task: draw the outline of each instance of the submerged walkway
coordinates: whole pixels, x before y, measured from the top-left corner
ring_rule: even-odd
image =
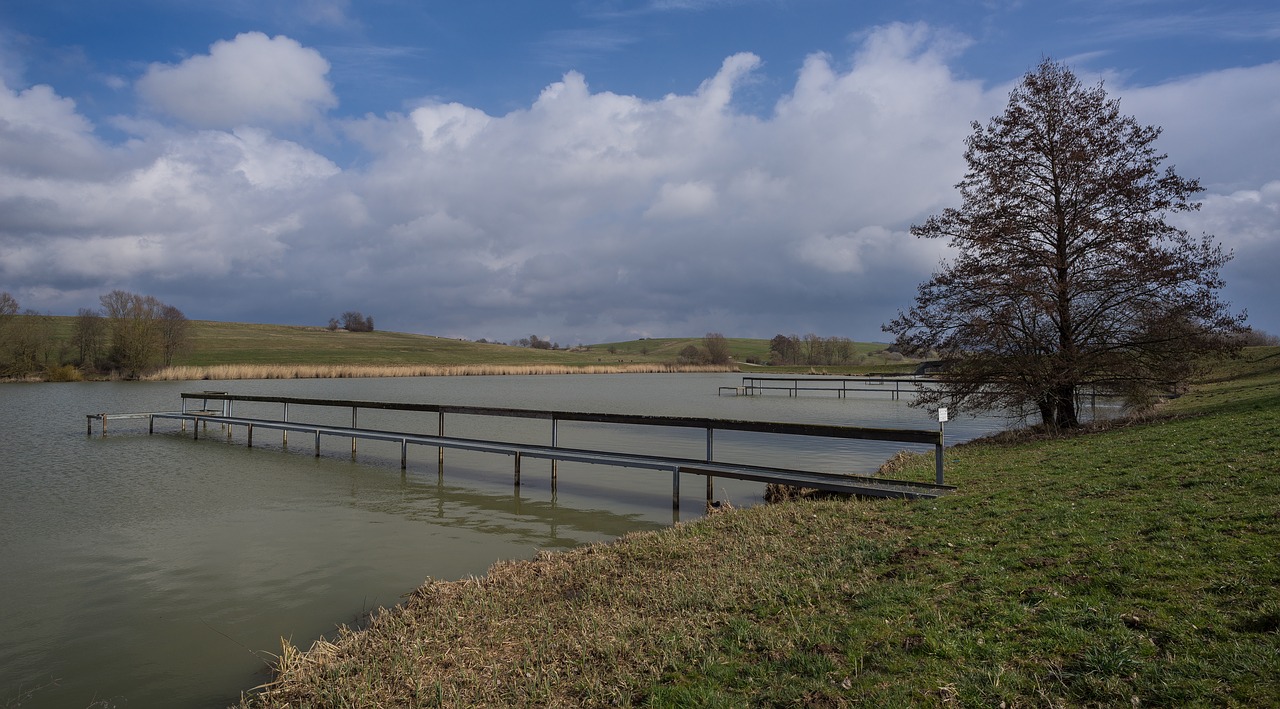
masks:
[[[934,378],[919,376],[859,376],[849,377],[823,376],[798,376],[792,377],[769,375],[747,375],[742,377],[742,384],[738,386],[719,386],[719,393],[747,396],[761,395],[773,391],[785,391],[789,396],[796,397],[802,393],[823,392],[834,392],[838,398],[845,398],[849,392],[888,392],[895,400],[904,394],[917,394],[921,389],[937,384]]]
[[[100,413],[87,415],[87,434],[92,435],[95,420],[100,422],[102,435],[106,435],[109,421],[147,420],[149,433],[154,433],[156,420],[177,420],[185,432],[190,422],[196,440],[209,423],[226,426],[228,439],[234,426],[245,428],[247,445],[252,447],[256,429],[280,431],[286,442],[290,431],[314,437],[315,456],[320,456],[322,436],[350,439],[354,457],[357,439],[397,442],[401,447],[401,469],[407,469],[409,445],[436,447],[441,475],[445,448],[509,455],[514,458],[514,481],[519,486],[523,457],[552,460],[552,485],[557,479],[556,461],[568,461],[671,472],[673,506],[679,509],[681,473],[706,476],[707,502],[711,502],[712,480],[718,477],[794,486],[855,495],[898,498],[933,498],[955,489],[943,483],[942,452],[944,443],[942,431],[868,428],[845,426],[684,417],[652,416],[390,402],[240,395],[223,392],[182,393],[183,407],[180,411],[133,413]],[[714,457],[714,432],[719,430],[832,438],[884,441],[935,447],[937,481],[928,483],[716,461]],[[589,422],[629,426],[651,426],[704,429],[706,433],[705,459],[562,447],[558,445],[558,426],[561,421]],[[445,433],[446,414],[488,417],[512,417],[550,420],[550,445],[450,436]],[[360,410],[382,410],[436,413],[438,426],[436,435],[360,427],[358,421]],[[290,420],[290,405],[345,409],[351,410],[351,426],[335,425]],[[234,402],[283,404],[282,417],[236,416],[232,411]],[[210,402],[221,402],[217,408],[210,408]],[[198,409],[188,404],[199,400]]]

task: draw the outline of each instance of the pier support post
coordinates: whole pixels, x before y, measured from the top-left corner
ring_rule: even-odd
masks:
[[[444,412],[440,411],[438,414],[438,434],[442,439],[445,435],[445,423]],[[441,476],[443,474],[444,454],[444,446],[438,446],[438,462]]]
[[[148,416],[149,426],[149,435],[154,435],[154,416]]]
[[[521,467],[522,455],[520,451],[516,451],[514,455],[514,485],[518,488],[521,483]]]
[[[706,442],[706,460],[709,464],[713,459],[713,435],[714,429],[709,426],[706,430],[707,441]],[[708,505],[713,502],[714,477],[710,475],[706,475],[706,501]]]
[[[253,445],[253,435],[254,427],[251,423],[247,425],[247,447],[252,449]]]
[[[401,446],[401,467],[402,471],[407,469],[407,439],[402,439]]]
[[[554,448],[558,447],[558,419],[553,415],[552,422],[552,447]],[[553,484],[556,479],[558,471],[558,459],[552,458],[551,462],[552,476]]]
[[[193,440],[199,440],[200,428],[200,420],[198,417],[193,419]]]
[[[321,432],[317,429],[315,433],[315,457],[320,457],[321,453]]]

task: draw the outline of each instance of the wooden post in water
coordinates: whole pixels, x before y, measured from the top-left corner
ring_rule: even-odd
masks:
[[[252,449],[253,443],[253,435],[254,427],[252,423],[247,425],[247,447]]]
[[[522,456],[520,451],[516,451],[514,455],[514,484],[516,488],[520,487],[521,481],[521,464]]]
[[[283,422],[287,423],[289,419],[289,406],[288,402],[284,402]],[[288,432],[286,428],[282,428],[282,446],[287,448],[287,434]]]
[[[321,454],[321,433],[318,428],[315,433],[315,457],[319,458]]]
[[[402,471],[407,469],[407,439],[402,439],[401,448],[401,467]]]
[[[351,451],[352,459],[355,460],[357,449],[357,438],[354,434],[351,438]],[[357,407],[352,407],[352,420],[351,427],[353,430],[357,428]]]

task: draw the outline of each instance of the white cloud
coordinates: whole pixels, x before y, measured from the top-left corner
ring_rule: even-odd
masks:
[[[364,151],[352,167],[340,168],[310,146],[273,136],[268,124],[320,118],[332,101],[321,56],[287,39],[245,34],[179,66],[154,68],[139,86],[174,114],[200,117],[202,96],[148,81],[179,76],[221,91],[227,111],[176,127],[130,118],[114,124],[134,137],[119,145],[104,145],[72,103],[48,87],[0,91],[0,285],[31,307],[74,313],[114,286],[152,293],[198,317],[319,323],[351,307],[376,316],[380,327],[507,339],[536,331],[563,343],[637,335],[697,334],[713,330],[744,336],[813,332],[868,339],[910,299],[946,250],[944,243],[911,238],[908,227],[956,202],[969,123],[1003,111],[1009,88],[960,79],[949,66],[962,41],[921,25],[893,25],[870,32],[851,56],[810,55],[772,112],[748,114],[735,110],[734,97],[761,64],[753,54],[732,55],[693,93],[652,100],[592,90],[584,76],[573,71],[550,83],[529,106],[498,116],[458,103],[425,102],[408,112],[343,121],[332,126]],[[1169,128],[1161,143],[1184,174],[1202,177],[1210,190],[1189,226],[1214,233],[1238,253],[1227,273],[1234,301],[1259,315],[1276,296],[1268,266],[1280,258],[1280,175],[1274,94],[1276,65],[1263,65],[1144,88],[1108,87],[1139,120]],[[238,78],[266,52],[299,70],[312,89],[273,92]]]
[[[662,185],[657,198],[653,205],[644,213],[646,217],[662,219],[683,219],[709,215],[716,206],[716,192],[712,185],[703,181],[675,184],[667,183]]]
[[[314,120],[325,110],[338,105],[326,77],[330,64],[316,51],[302,46],[295,40],[282,36],[271,38],[259,32],[249,32],[212,45],[209,54],[191,57],[177,65],[153,64],[137,84],[139,93],[159,109],[193,126],[209,128],[231,128],[242,125],[295,124]]]
[[[1276,166],[1280,164],[1280,101],[1277,89],[1280,85],[1280,61],[1256,66],[1235,68],[1185,78],[1151,87],[1107,86],[1108,90],[1120,94],[1122,112],[1133,115],[1142,123],[1158,125],[1165,129],[1157,144],[1183,176],[1199,178],[1206,187],[1218,191],[1233,191],[1258,187],[1277,176]]]
[[[48,175],[93,173],[100,169],[105,152],[93,134],[93,125],[77,112],[74,101],[58,96],[50,86],[38,85],[20,92],[11,90],[0,81],[0,157],[0,172],[13,173],[35,178]]]

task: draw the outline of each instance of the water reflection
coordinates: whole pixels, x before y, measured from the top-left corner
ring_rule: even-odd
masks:
[[[0,603],[0,706],[224,706],[262,677],[255,675],[283,636],[301,645],[379,605],[391,604],[426,578],[451,579],[482,573],[496,559],[533,557],[539,549],[566,549],[672,523],[671,476],[667,473],[562,462],[553,488],[549,461],[524,460],[519,488],[515,487],[511,457],[448,450],[442,477],[435,449],[410,447],[408,471],[401,473],[399,444],[361,441],[354,462],[347,441],[326,439],[320,459],[313,456],[313,442],[258,433],[249,449],[242,431],[213,430],[196,442],[174,422],[148,437],[145,423],[114,425],[108,438],[86,437],[84,414],[99,411],[155,411],[180,409],[179,392],[211,388],[207,383],[8,385],[0,387],[0,448],[8,456],[0,473]],[[600,376],[226,382],[215,386],[235,393],[400,401],[930,428],[928,416],[886,396],[836,398],[718,397],[717,387],[738,381],[734,375],[622,375]],[[899,447],[845,441],[774,440],[766,445],[748,435],[722,431],[714,440],[717,459],[867,473]],[[706,448],[703,431],[606,431],[592,424],[564,424],[559,444],[697,456]],[[549,443],[548,422],[449,419],[449,433]],[[759,485],[717,479],[715,495],[741,507],[759,500]],[[431,415],[396,423],[379,412],[361,412],[361,425],[435,432]],[[703,479],[686,476],[678,515],[690,520],[702,512]],[[1001,422],[960,420],[947,425],[951,441],[998,427]],[[298,409],[289,418],[336,415],[302,410]]]

